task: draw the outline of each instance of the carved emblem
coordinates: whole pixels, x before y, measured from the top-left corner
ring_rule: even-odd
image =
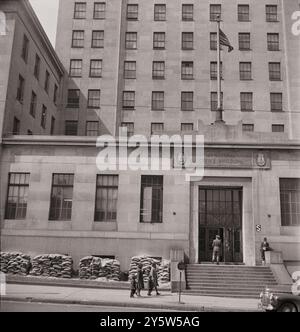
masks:
[[[257,161],[256,159],[257,164],[259,167],[263,167],[266,166],[267,162],[264,154],[263,153],[259,153],[257,156]]]

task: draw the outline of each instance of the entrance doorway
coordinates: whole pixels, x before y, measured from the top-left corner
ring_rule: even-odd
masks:
[[[210,262],[212,259],[212,253],[213,251],[212,244],[217,235],[221,236],[222,243],[221,258],[221,262],[232,263],[239,263],[243,262],[242,242],[242,212],[243,192],[241,188],[199,187],[199,262]]]

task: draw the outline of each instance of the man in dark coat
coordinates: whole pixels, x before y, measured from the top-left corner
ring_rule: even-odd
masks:
[[[265,237],[262,243],[261,244],[261,252],[262,264],[265,265],[265,252],[270,250],[270,247],[266,237]]]
[[[218,266],[219,264],[221,251],[222,243],[221,239],[219,235],[217,235],[215,240],[214,240],[212,245],[213,249],[213,253],[212,262],[215,262],[216,259]]]
[[[134,274],[131,279],[130,288],[131,288],[130,297],[131,298],[133,298],[136,292],[137,288],[136,276]]]
[[[156,263],[153,263],[150,271],[149,278],[148,292],[148,296],[151,296],[151,294],[153,290],[153,287],[156,291],[156,294],[159,295],[161,294],[158,291],[158,279]]]
[[[143,273],[142,266],[143,268],[142,264],[140,264],[138,265],[137,276],[137,294],[140,298],[141,294],[140,293],[144,288],[144,282]]]

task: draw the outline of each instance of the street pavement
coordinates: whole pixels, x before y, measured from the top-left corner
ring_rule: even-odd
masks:
[[[6,296],[2,296],[2,301],[11,301],[37,303],[60,304],[97,306],[125,308],[138,308],[147,311],[147,309],[163,309],[177,311],[218,311],[237,312],[241,311],[248,312],[259,311],[258,306],[258,299],[249,299],[223,298],[187,295],[182,295],[180,304],[178,294],[167,292],[161,292],[161,296],[156,296],[154,292],[150,298],[145,290],[142,294],[142,297],[138,298],[136,297],[132,299],[129,296],[130,290],[102,289],[96,289],[88,288],[35,285],[13,284],[6,284]]]

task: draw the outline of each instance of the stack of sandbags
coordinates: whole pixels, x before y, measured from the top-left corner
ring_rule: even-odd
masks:
[[[120,279],[120,265],[119,261],[111,259],[102,259],[97,257],[89,256],[80,260],[79,269],[79,277],[82,279],[89,279],[93,280],[98,279],[104,280],[119,281]]]
[[[81,259],[79,265],[79,277],[82,279],[90,279],[92,274],[91,269],[91,264],[93,260],[93,258],[92,256],[88,256]]]
[[[1,260],[0,269],[2,272],[12,274],[27,275],[29,271],[31,264],[31,260],[30,256],[17,252],[7,253],[9,252],[1,252],[0,255]]]
[[[134,256],[136,257],[132,257],[129,272],[129,278],[132,278],[133,275],[137,276],[137,272],[139,264],[143,265],[142,266],[143,273],[144,279],[144,283],[147,283],[149,279],[149,276],[152,264],[155,262],[157,266],[157,268],[159,268],[161,261],[157,259],[152,258],[148,256]]]
[[[170,261],[166,260],[162,260],[159,266],[158,275],[159,282],[163,284],[165,283],[169,283],[170,281]]]
[[[99,275],[100,278],[105,277],[109,280],[112,281],[120,281],[120,262],[116,260],[108,259],[102,259],[102,263],[101,272]]]

